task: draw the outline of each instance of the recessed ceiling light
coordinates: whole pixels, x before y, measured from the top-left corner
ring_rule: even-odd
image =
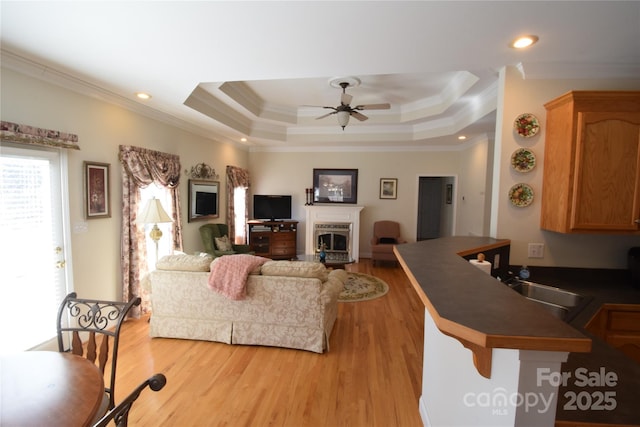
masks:
[[[517,38],[511,42],[509,46],[513,48],[520,49],[528,47],[534,44],[539,40],[538,36],[532,35],[528,35],[526,36],[522,36]]]
[[[464,135],[460,135],[459,137],[458,135],[458,140],[466,140],[467,137]]]
[[[247,140],[248,139],[244,137],[239,140],[242,142],[246,142]]]
[[[143,92],[138,92],[134,95],[140,99],[146,100],[151,99],[151,95],[148,94]]]

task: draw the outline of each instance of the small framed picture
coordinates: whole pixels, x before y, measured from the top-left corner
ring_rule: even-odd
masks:
[[[84,161],[83,163],[84,173],[84,207],[86,219],[107,218],[111,217],[110,195],[109,174],[110,164]]]
[[[398,180],[395,178],[380,178],[380,190],[379,199],[397,199],[397,184]]]

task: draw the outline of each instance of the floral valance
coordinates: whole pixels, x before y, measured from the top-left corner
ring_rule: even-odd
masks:
[[[171,154],[138,147],[121,145],[119,148],[119,159],[125,171],[136,183],[138,187],[145,187],[155,181],[168,188],[177,188],[180,176],[180,160],[178,155]]]
[[[3,121],[0,121],[0,140],[4,141],[58,148],[74,149],[79,150],[78,141],[78,136],[74,134],[61,132],[54,130],[46,129]]]
[[[227,179],[232,188],[237,187],[249,188],[250,184],[249,171],[245,169],[241,168],[235,166],[227,165],[226,170]]]

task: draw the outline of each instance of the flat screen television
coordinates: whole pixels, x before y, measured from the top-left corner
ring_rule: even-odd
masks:
[[[195,211],[196,215],[213,215],[217,214],[217,194],[213,193],[197,191],[195,198]]]
[[[292,215],[292,209],[291,205],[292,197],[289,195],[254,195],[253,200],[253,215],[254,219],[263,220],[278,220],[291,219]]]

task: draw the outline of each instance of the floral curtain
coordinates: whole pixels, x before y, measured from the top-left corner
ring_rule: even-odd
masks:
[[[0,140],[19,143],[58,148],[74,149],[79,150],[78,141],[78,135],[47,129],[4,121],[0,121]]]
[[[229,236],[236,236],[235,223],[235,211],[234,194],[236,188],[245,188],[245,206],[244,219],[248,218],[248,198],[250,183],[249,174],[248,170],[233,166],[226,166],[227,184],[227,211],[226,215],[229,231]],[[236,239],[235,243],[240,244],[246,243],[246,238],[245,233],[241,233],[244,237],[239,241],[241,239]]]
[[[179,156],[137,147],[120,145],[119,150],[119,159],[122,166],[123,198],[122,210],[123,214],[121,252],[121,260],[123,272],[123,300],[127,301],[139,295],[142,299],[141,307],[134,307],[131,312],[133,317],[139,317],[141,313],[149,312],[149,299],[147,293],[140,286],[140,280],[147,272],[147,259],[145,235],[143,226],[137,223],[137,216],[140,209],[140,188],[144,188],[153,183],[171,190],[173,221],[173,248],[182,251],[182,228],[180,222],[180,204],[178,187],[181,167]]]

